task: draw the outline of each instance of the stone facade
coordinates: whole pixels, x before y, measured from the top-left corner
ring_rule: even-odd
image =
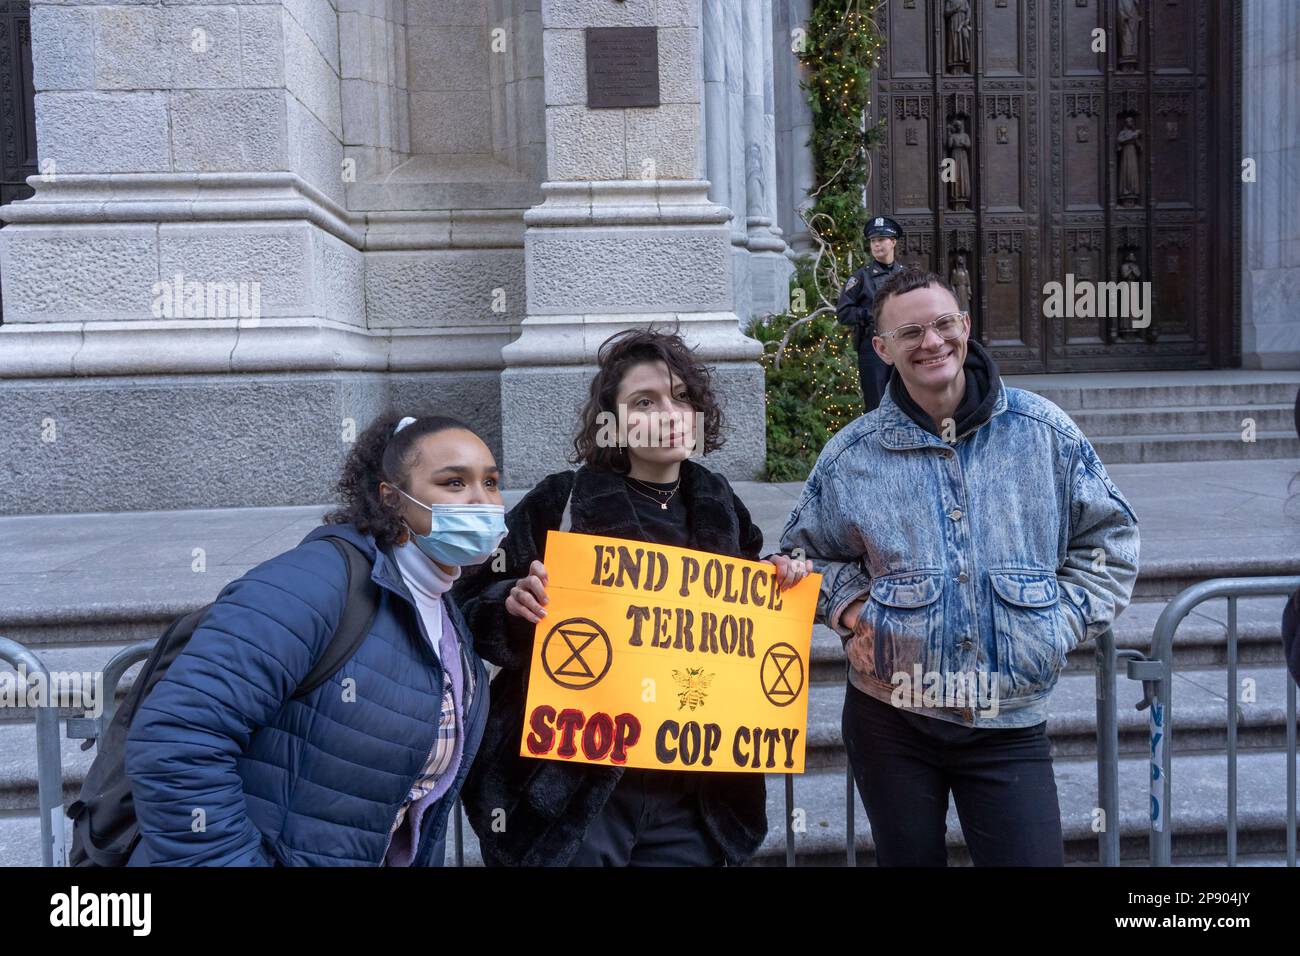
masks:
[[[1300,299],[1300,192],[1295,188],[1300,179],[1300,33],[1300,5],[1287,0],[1248,0],[1243,7],[1243,155],[1255,161],[1255,181],[1242,183],[1242,367],[1261,369],[1300,369],[1300,324],[1295,305]]]
[[[480,430],[518,486],[562,466],[599,343],[616,330],[646,324],[676,325],[718,372],[731,426],[713,465],[734,479],[758,476],[764,459],[763,392],[758,343],[746,334],[753,317],[786,308],[793,255],[811,251],[799,212],[813,183],[810,114],[794,52],[810,0],[172,0],[32,0],[31,29],[39,165],[34,197],[0,207],[4,321],[0,328],[0,461],[0,512],[26,513],[310,503],[325,500],[354,433],[385,407],[456,414]],[[1251,0],[1243,6],[1243,151],[1257,162],[1257,182],[1243,185],[1243,365],[1256,368],[1300,368],[1300,329],[1291,307],[1300,283],[1300,201],[1289,185],[1297,168],[1298,11],[1290,0]],[[657,28],[660,106],[588,109],[584,30],[608,25]]]
[[[764,450],[760,347],[743,332],[754,315],[785,308],[791,259],[780,229],[776,156],[775,52],[789,47],[767,0],[730,0],[725,27],[697,0],[310,0],[157,4],[33,0],[32,37],[40,175],[32,199],[4,206],[0,248],[5,313],[0,332],[0,413],[15,426],[0,437],[2,511],[33,512],[288,504],[324,501],[354,432],[386,406],[457,414],[482,432],[516,484],[561,467],[598,345],[616,329],[651,323],[676,324],[718,371],[731,421],[728,447],[713,464],[734,478],[758,475]],[[584,40],[586,26],[657,26],[661,106],[637,109],[587,109]]]

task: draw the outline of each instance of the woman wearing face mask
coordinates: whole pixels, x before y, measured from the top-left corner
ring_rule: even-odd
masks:
[[[568,501],[572,531],[682,547],[758,560],[763,537],[725,479],[688,458],[697,442],[708,452],[721,446],[721,419],[708,372],[677,335],[634,329],[605,341],[574,445],[577,468],[543,478],[506,516],[510,532],[503,546],[505,567],[484,565],[459,583],[456,591],[483,657],[504,669],[493,681],[493,699],[481,757],[466,783],[465,805],[489,865],[736,865],[751,857],[767,832],[764,778],[759,774],[648,770],[531,759],[519,755],[535,623],[545,618],[547,571],[542,562],[548,531],[559,528]],[[604,447],[601,425],[624,409],[627,445]],[[811,568],[778,554],[771,558],[784,587],[795,583]],[[656,438],[654,421],[668,425]]]
[[[479,745],[487,712],[487,674],[449,590],[464,566],[487,559],[506,532],[496,465],[490,450],[469,428],[451,418],[386,415],[357,438],[338,483],[342,505],[295,548],[262,564],[225,588],[163,678],[145,697],[131,725],[125,757],[141,836],[130,865],[284,865],[431,866],[443,862],[447,819]],[[328,648],[349,601],[349,552],[327,538],[340,538],[363,556],[378,604],[364,637],[341,669],[303,697],[295,693]]]

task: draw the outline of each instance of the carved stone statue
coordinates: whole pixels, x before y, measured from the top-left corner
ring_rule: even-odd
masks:
[[[946,42],[947,71],[951,73],[971,72],[972,25],[969,0],[945,0],[944,11],[947,25]]]
[[[1121,68],[1136,68],[1138,62],[1139,40],[1139,25],[1142,19],[1139,7],[1139,0],[1118,0],[1118,18],[1119,50],[1118,63]]]
[[[1158,339],[1158,331],[1156,322],[1150,321],[1144,330],[1138,330],[1120,321],[1120,317],[1116,316],[1108,320],[1112,341],[1141,339],[1153,345]],[[1138,252],[1136,248],[1129,247],[1120,266],[1120,278],[1126,282],[1141,282],[1143,277],[1142,268],[1138,261]]]
[[[1142,276],[1141,268],[1137,260],[1137,255],[1136,250],[1130,249],[1127,253],[1124,261],[1121,265],[1120,272],[1122,280],[1129,282],[1136,282],[1141,280]]]
[[[964,254],[957,254],[956,263],[950,274],[950,282],[955,292],[961,311],[969,311],[971,300],[971,279],[966,267]]]
[[[953,162],[953,179],[948,183],[949,205],[951,209],[969,209],[971,204],[971,165],[970,160],[971,138],[965,131],[963,121],[959,118],[954,118],[948,127],[949,133],[946,143],[949,155]]]
[[[1121,206],[1135,206],[1140,204],[1142,183],[1140,159],[1142,131],[1136,127],[1136,118],[1130,113],[1123,119],[1123,126],[1117,135],[1118,165],[1118,201]]]

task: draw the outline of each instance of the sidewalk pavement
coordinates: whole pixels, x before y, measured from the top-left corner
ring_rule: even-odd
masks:
[[[61,615],[81,620],[101,610],[106,617],[167,615],[213,599],[224,585],[255,565],[295,546],[318,522],[326,506],[0,517],[0,637],[6,626],[56,622]],[[1133,505],[1140,523],[1142,567],[1175,564],[1211,574],[1231,563],[1231,574],[1250,574],[1252,564],[1275,566],[1279,561],[1292,562],[1292,574],[1300,571],[1300,463],[1290,459],[1118,465],[1108,468],[1113,479]],[[765,547],[774,549],[803,483],[735,482],[734,488],[764,532]],[[522,497],[524,489],[505,492],[507,508]]]

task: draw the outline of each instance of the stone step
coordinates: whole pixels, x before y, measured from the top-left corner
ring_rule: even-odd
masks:
[[[1171,735],[1175,753],[1224,753],[1227,747],[1228,706],[1226,669],[1181,670],[1174,675]],[[1238,751],[1280,748],[1286,745],[1286,691],[1289,675],[1281,665],[1273,667],[1239,667]],[[1093,673],[1075,672],[1062,675],[1049,701],[1048,729],[1054,757],[1096,759],[1096,683]],[[843,677],[838,684],[815,684],[810,688],[805,762],[809,769],[843,768],[845,760],[841,722],[845,688]],[[1143,698],[1142,685],[1122,675],[1115,682],[1120,754],[1149,753],[1149,710],[1136,708]]]
[[[37,867],[41,865],[40,837],[39,818],[33,814],[0,815],[0,867]]]
[[[257,563],[290,548],[318,523],[322,506],[284,509],[234,509],[156,514],[9,517],[0,526],[0,587],[11,586],[0,606],[0,635],[34,647],[98,643],[122,645],[156,638],[172,619],[213,599],[223,586]],[[1168,598],[1190,584],[1210,577],[1300,573],[1300,553],[1286,536],[1275,533],[1272,498],[1282,495],[1294,470],[1278,461],[1242,474],[1242,462],[1208,462],[1185,478],[1178,464],[1120,466],[1113,476],[1133,502],[1143,526],[1142,568],[1134,598]],[[749,483],[742,490],[769,542],[777,542],[800,485]],[[43,541],[34,559],[18,558],[19,548],[35,534]],[[195,571],[195,548],[203,549],[205,571]],[[517,488],[506,495],[509,504],[524,492]],[[1198,502],[1205,502],[1207,513],[1196,517]]]
[[[60,716],[82,716],[86,710],[93,710],[98,702],[103,702],[103,669],[115,656],[133,645],[90,643],[70,646],[41,646],[36,652],[52,675],[51,683],[66,688],[70,693],[59,697],[68,700],[68,705],[60,708]],[[0,729],[10,722],[34,720],[33,710],[25,705],[25,698],[20,695],[16,706],[0,706]],[[141,664],[135,664],[124,674],[116,689],[116,698],[120,701],[128,692],[141,668]],[[14,668],[0,662],[0,675],[12,673]],[[73,701],[79,688],[83,696],[79,702]]]
[[[257,564],[294,546],[320,522],[324,506],[266,509],[215,509],[199,511],[6,517],[0,523],[0,586],[19,584],[0,608],[0,635],[27,645],[126,644],[156,639],[173,619],[215,599],[222,588]],[[25,554],[35,536],[41,542],[30,556]]]
[[[28,722],[8,722],[0,727],[0,814],[21,812],[34,814],[39,805],[37,796],[36,743],[35,724]],[[96,753],[95,749],[81,750],[83,741],[68,739],[62,721],[60,727],[60,746],[65,806],[76,799],[87,771]]]
[[[1220,858],[1226,851],[1227,772],[1222,755],[1175,755],[1172,770],[1173,855],[1177,857]],[[1285,849],[1286,811],[1284,752],[1243,752],[1238,758],[1238,852],[1277,859]],[[845,858],[846,783],[844,771],[826,770],[795,776],[793,808],[803,809],[806,831],[795,835],[796,862],[802,865],[843,865]],[[1096,766],[1090,761],[1067,759],[1054,761],[1067,863],[1096,863],[1097,835],[1092,829],[1097,801]],[[1136,863],[1147,859],[1149,823],[1149,761],[1144,757],[1125,757],[1119,763],[1121,857]],[[769,777],[768,796],[769,833],[753,862],[758,865],[785,865],[784,783],[781,777]],[[854,834],[859,866],[875,862],[868,820],[855,790]],[[955,806],[950,805],[946,831],[951,863],[969,864]]]
[[[1175,635],[1174,662],[1176,668],[1226,666],[1227,658],[1226,601],[1219,599],[1201,605],[1182,621]],[[1238,661],[1240,665],[1282,664],[1281,621],[1286,597],[1241,599],[1238,603]],[[1140,599],[1133,602],[1121,615],[1114,628],[1116,647],[1149,653],[1156,622],[1167,600]],[[811,645],[812,681],[842,684],[844,677],[845,657],[840,636],[824,625],[815,625]],[[1095,642],[1090,641],[1067,655],[1067,673],[1082,671],[1092,672],[1095,667]]]
[[[1240,430],[1194,434],[1179,434],[1143,432],[1114,436],[1089,437],[1102,461],[1108,465],[1128,463],[1183,462],[1250,459],[1292,459],[1300,457],[1300,442],[1294,429],[1273,431],[1257,431],[1253,442],[1243,441]]]
[[[1187,860],[1203,865],[1222,865],[1226,857],[1226,768],[1220,756],[1175,756],[1173,770],[1174,865]],[[1239,756],[1238,850],[1243,860],[1258,865],[1285,865],[1285,755],[1273,751]],[[805,831],[795,833],[796,865],[845,865],[846,781],[844,768],[816,770],[794,777],[794,807],[804,810]],[[1055,769],[1068,865],[1095,865],[1098,859],[1097,836],[1092,830],[1096,800],[1096,763],[1075,759],[1056,759]],[[1143,757],[1127,757],[1120,761],[1121,861],[1127,865],[1145,865],[1148,859],[1149,797],[1146,783],[1150,763]],[[777,775],[766,776],[769,831],[751,866],[781,866],[785,864],[785,777]],[[867,816],[854,789],[854,829],[858,865],[873,865],[874,853]],[[947,840],[952,864],[970,864],[954,806],[949,810]],[[477,839],[467,822],[463,824],[465,865],[483,865]],[[449,835],[448,864],[455,857]]]
[[[1294,404],[1289,402],[1281,404],[1232,406],[1187,406],[1114,408],[1076,411],[1070,416],[1094,443],[1100,438],[1132,435],[1137,433],[1166,435],[1169,440],[1179,440],[1182,436],[1236,432],[1241,441],[1245,420],[1253,421],[1255,433],[1284,434],[1288,432],[1294,437]]]
[[[1204,863],[1221,859],[1226,847],[1226,763],[1223,754],[1176,754],[1173,761],[1174,854]],[[1238,757],[1239,852],[1275,864],[1285,847],[1285,754],[1275,750],[1242,750]],[[795,834],[796,860],[802,864],[843,864],[845,857],[845,774],[843,766],[814,768],[794,778],[794,807],[803,810],[804,831]],[[1096,863],[1096,834],[1091,830],[1096,802],[1096,766],[1093,760],[1058,756],[1054,762],[1069,863]],[[1126,861],[1139,864],[1146,859],[1149,763],[1144,754],[1120,757],[1121,851]],[[18,806],[10,799],[0,800],[0,866],[35,865],[39,862],[39,829],[32,792],[26,806]],[[755,860],[756,865],[784,864],[784,777],[768,775],[768,812],[771,829]],[[860,865],[872,863],[872,844],[865,812],[855,794],[855,840]],[[954,806],[949,812],[948,842],[953,863],[969,863]],[[466,865],[482,865],[473,831],[464,825]],[[0,748],[0,794],[12,779],[8,747]],[[89,757],[65,741],[63,757],[83,772]],[[65,801],[76,797],[67,787]],[[449,837],[448,860],[453,856]]]
[[[1177,668],[1227,666],[1226,605],[1222,600],[1202,605],[1182,622],[1177,634],[1174,658]],[[1285,598],[1242,599],[1238,613],[1238,661],[1241,666],[1279,664],[1283,661],[1280,638],[1280,624]],[[130,645],[91,642],[83,644],[38,646],[36,650],[51,670],[78,675],[98,673],[113,656]],[[1155,600],[1136,600],[1120,618],[1115,629],[1117,646],[1148,652],[1155,621],[1166,602]],[[814,629],[811,647],[811,682],[843,685],[845,660],[840,638],[830,629],[818,624]],[[1071,652],[1067,659],[1066,674],[1081,672],[1091,673],[1095,666],[1095,646],[1092,642]],[[0,707],[0,727],[7,722],[32,720],[32,715],[26,707]],[[135,665],[126,674],[116,690],[119,700],[128,692],[140,665]],[[64,708],[63,716],[80,716],[80,707]],[[12,670],[6,665],[0,665],[0,672]]]
[[[1226,747],[1227,700],[1224,669],[1191,669],[1175,674],[1172,738],[1176,757],[1210,754],[1221,758]],[[1053,755],[1057,760],[1083,761],[1095,767],[1096,739],[1095,681],[1090,672],[1065,673],[1053,695],[1048,723]],[[1282,667],[1262,668],[1246,666],[1238,671],[1239,682],[1252,682],[1253,701],[1240,703],[1238,725],[1239,756],[1285,747],[1287,673]],[[36,806],[35,731],[32,723],[13,721],[0,725],[0,814],[31,814]],[[807,732],[807,767],[809,775],[842,770],[845,764],[841,727],[844,685],[820,684],[811,686]],[[1142,696],[1140,684],[1122,677],[1117,682],[1120,755],[1142,755],[1148,752],[1148,713],[1135,709]],[[65,801],[74,799],[94,754],[65,737],[61,742]]]
[[[1241,553],[1230,558],[1215,556],[1180,558],[1153,557],[1150,561],[1143,559],[1132,597],[1133,605],[1145,601],[1167,602],[1187,588],[1207,580],[1222,578],[1289,576],[1300,575],[1300,547],[1286,554],[1277,553],[1262,545],[1256,545],[1256,551]],[[1216,598],[1200,606],[1226,609],[1226,598]],[[1245,599],[1240,599],[1239,606],[1243,606]],[[1189,521],[1195,521],[1194,516],[1189,516]],[[1278,622],[1281,617],[1279,604]]]
[[[1239,849],[1235,867],[1286,867],[1288,863],[1286,852],[1282,850],[1274,852],[1242,853]],[[1185,868],[1228,867],[1225,841],[1222,853],[1212,856],[1193,855],[1173,858],[1171,866]],[[1149,858],[1144,858],[1125,861],[1120,865],[1128,867],[1149,867]]]
[[[1080,387],[1059,387],[1060,376],[1005,376],[1005,384],[1030,390],[1052,401],[1074,417],[1077,412],[1105,409],[1129,409],[1164,408],[1173,406],[1200,407],[1294,405],[1300,376],[1293,372],[1278,372],[1261,381],[1224,381],[1230,374],[1213,373],[1195,382],[1169,382],[1167,377],[1156,375],[1156,384],[1111,384],[1111,377],[1094,373],[1088,376],[1088,384]]]
[[[1180,668],[1226,665],[1226,605],[1222,600],[1202,605],[1180,624],[1175,645],[1175,665]],[[1285,597],[1241,600],[1238,613],[1239,664],[1278,664],[1283,660],[1280,639],[1280,624]],[[114,656],[132,644],[88,642],[80,644],[43,644],[34,648],[50,670],[71,674],[96,674]],[[1121,616],[1115,628],[1117,647],[1148,651],[1156,619],[1166,603],[1161,600],[1137,600]],[[839,636],[823,625],[815,625],[811,645],[812,683],[843,684],[845,658]],[[1095,665],[1095,645],[1091,642],[1071,652],[1067,660],[1067,672],[1092,671]],[[0,707],[0,722],[33,719],[26,707]],[[128,692],[140,665],[134,665],[125,675],[117,690],[118,700]],[[63,712],[67,716],[81,713],[70,707]],[[0,674],[13,669],[0,664]]]
[[[1193,861],[1201,865],[1222,865],[1226,857],[1226,768],[1223,757],[1214,755],[1175,756],[1173,764],[1173,859],[1175,864]],[[1238,862],[1265,865],[1285,865],[1285,754],[1274,752],[1241,753],[1238,764]],[[816,770],[794,777],[794,808],[803,809],[805,830],[795,834],[796,865],[845,865],[846,781],[844,768]],[[1068,865],[1095,865],[1098,859],[1097,836],[1092,829],[1096,804],[1096,765],[1089,760],[1055,759],[1055,769]],[[1120,804],[1121,862],[1126,865],[1145,865],[1148,859],[1149,799],[1147,784],[1150,763],[1143,757],[1127,757],[1120,760]],[[785,777],[777,775],[766,776],[769,831],[751,866],[781,866],[785,864]],[[874,853],[867,816],[855,789],[854,831],[858,865],[874,864]],[[947,839],[951,863],[962,866],[970,863],[954,805],[948,814]],[[473,829],[463,824],[465,865],[482,866],[481,855]],[[454,860],[450,836],[447,861]]]
[[[1227,749],[1227,676],[1225,668],[1183,669],[1175,673],[1172,737],[1176,753],[1217,752]],[[1239,703],[1238,741],[1241,751],[1285,746],[1287,672],[1281,667],[1240,666],[1237,681],[1254,699]],[[1052,695],[1048,723],[1054,754],[1059,757],[1096,757],[1096,684],[1092,672],[1065,672]],[[32,722],[13,719],[0,724],[0,812],[30,810],[36,806],[35,728]],[[843,671],[836,682],[818,682],[810,686],[807,731],[807,764],[810,769],[844,766],[841,719],[845,687]],[[1142,753],[1148,745],[1148,712],[1135,707],[1142,699],[1142,685],[1121,674],[1116,680],[1120,753]],[[66,739],[66,729],[61,726],[64,788],[74,796],[95,753],[81,750],[81,742]]]
[[[1080,378],[1080,385],[1065,384],[1059,376],[1008,376],[1007,384],[1031,390],[1057,404],[1071,416],[1092,442],[1106,465],[1300,458],[1300,440],[1296,436],[1293,412],[1300,376],[1293,372],[1257,373],[1227,373],[1176,378],[1158,376],[1151,383],[1132,373],[1102,373]],[[1243,419],[1254,420],[1254,441],[1243,441]]]
[[[74,515],[4,519],[0,534],[0,634],[29,644],[57,670],[93,670],[124,645],[156,638],[174,617],[212,599],[224,584],[258,562],[292,546],[318,522],[318,507],[119,515]],[[1188,585],[1213,577],[1300,573],[1300,555],[1280,507],[1296,469],[1292,461],[1253,462],[1209,461],[1195,465],[1119,465],[1111,472],[1143,521],[1142,571],[1133,603],[1116,624],[1117,645],[1147,651],[1154,622],[1166,599]],[[1175,649],[1175,760],[1215,757],[1221,790],[1225,763],[1223,721],[1226,602],[1220,599],[1200,607],[1181,624]],[[1242,760],[1271,754],[1284,720],[1278,716],[1281,598],[1240,602],[1240,674],[1257,678],[1257,702],[1243,709],[1239,732]],[[12,833],[35,833],[35,753],[30,714],[20,711],[0,718],[0,860],[8,862],[16,845],[37,849],[34,835],[21,842]],[[801,781],[836,778],[843,787],[842,753],[835,738],[844,679],[843,656],[838,636],[819,626],[813,634],[810,772]],[[1070,655],[1049,727],[1059,768],[1082,762],[1095,795],[1093,676],[1094,651],[1090,645]],[[798,483],[774,485],[739,483],[736,490],[750,506],[769,543],[776,541],[799,491]],[[1131,709],[1138,687],[1121,674],[1120,744],[1127,755],[1144,739],[1146,714]],[[1222,850],[1222,822],[1174,846],[1189,859],[1205,859]],[[72,800],[93,754],[64,739],[66,798]],[[1243,831],[1242,851],[1267,860],[1276,852],[1276,835],[1264,828],[1259,839]],[[1233,404],[1221,394],[1208,394],[1188,402],[1139,397],[1149,405],[1202,407]],[[1125,858],[1140,863],[1147,854],[1139,831],[1125,830]],[[1262,406],[1292,401],[1295,382],[1256,397]],[[1135,398],[1109,404],[1093,395],[1084,408],[1132,409]],[[192,570],[194,547],[205,548],[207,571]],[[468,840],[470,861],[476,854],[471,833]],[[28,554],[33,539],[42,547]]]

